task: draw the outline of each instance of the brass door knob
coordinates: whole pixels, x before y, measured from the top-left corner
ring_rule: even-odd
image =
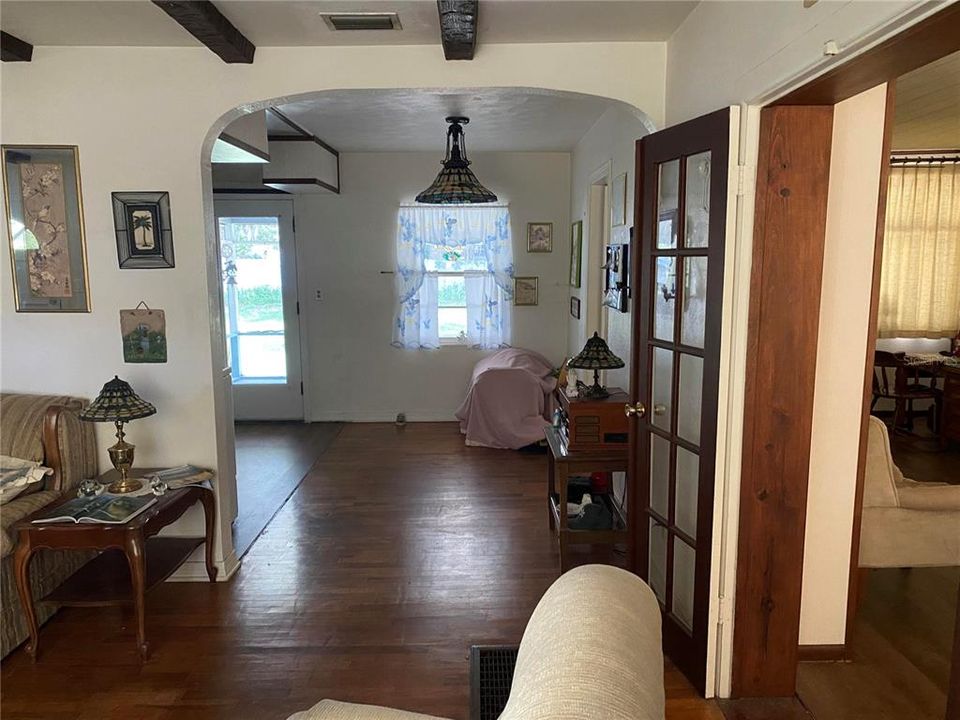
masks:
[[[660,404],[656,404],[654,407],[654,414],[659,416],[664,414],[666,411],[666,405]]]
[[[635,416],[641,419],[646,414],[646,409],[643,403],[637,402],[636,404],[632,405],[628,403],[624,405],[624,412],[627,417],[631,417]]]

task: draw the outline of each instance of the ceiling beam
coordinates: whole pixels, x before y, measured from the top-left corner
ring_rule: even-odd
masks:
[[[255,47],[209,0],[153,0],[154,4],[163,10],[192,35],[216,54],[226,63],[253,63]]]
[[[445,58],[449,60],[473,60],[476,49],[478,28],[478,12],[479,0],[437,0],[441,32],[441,37]]]
[[[0,59],[4,62],[30,62],[32,58],[33,49],[32,45],[6,32],[0,31]]]

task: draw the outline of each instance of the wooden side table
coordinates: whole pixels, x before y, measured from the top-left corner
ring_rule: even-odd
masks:
[[[550,529],[558,534],[561,573],[566,572],[568,556],[567,547],[571,544],[627,544],[631,541],[626,520],[616,502],[609,502],[614,521],[613,529],[604,530],[577,530],[568,527],[566,512],[569,476],[581,473],[587,474],[600,471],[627,472],[628,446],[606,448],[601,450],[579,451],[570,451],[555,427],[547,426],[544,431],[549,449],[547,494]]]
[[[218,572],[213,560],[213,538],[215,523],[215,499],[210,483],[204,483],[171,490],[157,498],[157,502],[125,524],[117,525],[102,523],[70,523],[31,524],[33,518],[50,514],[55,506],[51,504],[13,525],[19,538],[14,557],[15,580],[30,632],[26,650],[36,661],[38,652],[39,632],[30,583],[30,559],[38,549],[94,549],[102,552],[41,600],[68,606],[100,606],[133,605],[136,618],[138,651],[143,660],[148,654],[145,626],[145,593],[167,578],[186,561],[196,548],[206,542],[205,559],[209,581],[214,582]],[[163,528],[173,523],[198,501],[203,505],[205,517],[205,537],[154,537]],[[117,478],[116,470],[100,476],[99,481],[108,483]],[[63,503],[76,496],[73,491],[61,498]]]

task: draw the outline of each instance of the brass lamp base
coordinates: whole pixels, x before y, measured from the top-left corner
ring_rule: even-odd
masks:
[[[120,472],[121,476],[120,480],[113,482],[106,488],[109,493],[121,494],[135,491],[142,488],[143,484],[140,480],[129,478],[128,474],[134,459],[135,445],[128,443],[124,440],[123,421],[116,421],[118,442],[107,450],[114,468]]]

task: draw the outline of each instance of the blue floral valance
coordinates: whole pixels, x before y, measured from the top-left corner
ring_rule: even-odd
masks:
[[[513,263],[509,211],[504,206],[413,206],[400,208],[398,220],[396,282],[398,305],[393,334],[393,346],[411,349],[440,347],[437,323],[437,273],[464,273],[467,299],[467,344],[484,349],[508,346],[510,339],[510,311],[513,293]]]

